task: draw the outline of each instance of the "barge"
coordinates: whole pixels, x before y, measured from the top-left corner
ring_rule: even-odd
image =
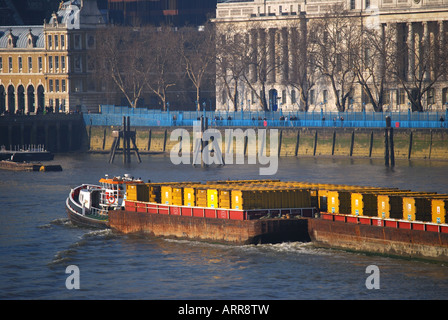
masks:
[[[230,181],[145,183],[140,180],[116,178],[104,178],[100,186],[84,185],[73,189],[67,199],[67,211],[72,222],[88,226],[107,227],[122,233],[141,233],[161,237],[177,238],[236,244],[254,244],[293,241],[312,242],[317,246],[396,256],[443,261],[448,261],[448,227],[446,216],[448,205],[448,195],[384,188],[273,180],[242,180]]]

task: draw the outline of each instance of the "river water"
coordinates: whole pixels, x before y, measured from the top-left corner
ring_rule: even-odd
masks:
[[[279,169],[275,176],[259,176],[259,167],[255,165],[229,165],[222,167],[194,168],[190,165],[173,165],[168,156],[144,155],[141,164],[134,162],[126,167],[117,158],[113,164],[109,164],[107,155],[73,154],[56,156],[54,162],[62,165],[63,172],[18,172],[0,171],[0,299],[80,299],[245,300],[348,299],[448,299],[448,266],[442,264],[316,248],[306,243],[294,243],[235,246],[117,234],[109,230],[93,230],[73,226],[66,217],[64,202],[70,188],[83,183],[96,183],[104,174],[119,175],[126,173],[151,181],[202,181],[222,179],[252,179],[263,178],[390,187],[448,193],[448,163],[424,161],[398,161],[394,169],[386,168],[381,160],[347,159],[282,158],[279,162]],[[71,274],[65,270],[70,264],[79,268],[79,289],[67,290],[66,281]],[[370,275],[365,269],[373,264],[379,269],[379,289],[367,289],[366,280]]]

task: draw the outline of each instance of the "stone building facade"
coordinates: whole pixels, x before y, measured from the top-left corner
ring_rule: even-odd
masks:
[[[88,59],[89,50],[94,49],[96,41],[95,36],[96,29],[105,26],[103,18],[97,7],[96,0],[70,0],[60,4],[58,12],[54,13],[48,22],[44,22],[42,26],[26,26],[0,27],[0,112],[32,114],[49,107],[56,112],[63,112],[67,113],[79,110],[81,106],[98,106],[102,96],[100,88],[94,83],[91,76],[93,68]]]
[[[265,90],[268,110],[298,111],[302,109],[297,90],[288,84],[293,77],[294,64],[298,61],[297,51],[292,50],[294,41],[305,39],[312,20],[322,18],[335,3],[342,4],[351,15],[358,16],[363,24],[374,24],[385,30],[392,27],[396,30],[396,42],[398,46],[408,44],[417,51],[429,41],[440,41],[441,46],[446,46],[448,38],[448,0],[301,0],[297,1],[281,0],[254,0],[252,1],[223,1],[218,3],[215,22],[217,26],[218,34],[223,33],[229,38],[229,30],[248,36],[255,50],[262,48],[266,52],[264,66],[278,65],[266,75]],[[309,92],[308,111],[317,110],[336,111],[334,95],[327,80],[321,77]],[[250,66],[247,75],[252,82],[250,86],[242,81],[238,81],[238,109],[249,110],[260,110],[259,95],[253,93],[261,90],[259,81]],[[448,106],[448,78],[443,75],[423,97],[424,110],[445,110]],[[390,81],[385,91],[384,110],[408,110],[410,104],[404,89],[397,81]],[[366,98],[360,85],[354,84],[347,110],[371,110],[371,106]],[[216,99],[218,110],[234,110],[233,103],[229,102],[228,90],[217,72]],[[404,68],[410,70],[416,65],[415,58],[410,54],[404,58]]]

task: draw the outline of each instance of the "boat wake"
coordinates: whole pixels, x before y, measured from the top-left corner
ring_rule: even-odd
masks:
[[[253,246],[254,248],[259,247],[263,251],[269,251],[281,253],[290,253],[294,254],[296,253],[300,254],[323,255],[330,255],[330,252],[328,250],[315,247],[312,242],[282,242],[284,243],[270,244],[264,244]]]
[[[314,246],[312,242],[286,242],[274,244],[240,245],[230,245],[197,241],[193,240],[181,239],[163,239],[164,242],[174,243],[182,245],[206,247],[218,248],[222,250],[236,250],[243,251],[246,253],[275,253],[298,254],[321,255],[331,255],[332,253],[330,250],[322,248],[318,248]]]
[[[93,230],[86,233],[80,236],[79,240],[70,245],[68,249],[59,251],[57,252],[50,263],[48,263],[48,266],[51,267],[63,264],[68,264],[75,259],[74,256],[76,256],[79,250],[83,247],[90,245],[94,241],[110,240],[119,236],[109,229],[103,229],[101,230]]]
[[[49,229],[56,225],[57,226],[71,226],[72,224],[68,218],[60,218],[52,220],[48,223],[38,226],[39,229]]]

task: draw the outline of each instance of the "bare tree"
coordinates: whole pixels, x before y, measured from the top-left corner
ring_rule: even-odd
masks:
[[[145,32],[147,38],[148,44],[146,52],[146,62],[151,71],[149,77],[146,77],[146,83],[148,87],[160,100],[163,110],[166,111],[167,103],[167,94],[169,88],[175,86],[177,81],[179,80],[178,75],[180,71],[178,62],[180,57],[179,57],[177,48],[179,35],[172,27],[166,26],[156,28],[154,27],[146,27]]]
[[[446,41],[440,32],[430,32],[428,23],[425,24],[421,33],[412,34],[412,39],[408,36],[407,41],[399,42],[396,47],[396,50],[392,53],[394,62],[392,69],[392,73],[405,90],[412,107],[412,111],[424,111],[423,102],[423,97],[430,92],[436,82],[442,78],[448,71],[448,52],[446,49]]]
[[[146,47],[149,46],[140,28],[121,27],[113,26],[106,29],[99,29],[97,35],[97,39],[102,39],[97,44],[96,50],[91,58],[95,61],[96,68],[95,73],[97,77],[105,77],[111,79],[117,87],[126,98],[131,107],[135,108],[143,93],[149,73],[149,67],[145,62]]]
[[[359,36],[356,31],[357,27],[353,17],[340,5],[334,5],[328,13],[322,18],[311,21],[310,26],[315,32],[311,33],[314,37],[310,40],[316,48],[314,55],[316,65],[320,72],[330,83],[336,102],[337,109],[341,112],[345,111],[354,86],[356,75],[353,71],[353,50],[360,50],[356,46],[356,37]]]
[[[233,103],[234,111],[238,111],[238,96],[239,84],[243,79],[244,75],[247,71],[249,58],[252,51],[248,34],[242,34],[232,26],[227,26],[223,29],[220,29],[217,38],[219,43],[216,56],[216,71],[217,81],[223,84],[226,94],[232,103]]]
[[[268,110],[268,106],[266,96],[266,86],[268,82],[273,82],[272,79],[278,67],[278,62],[276,58],[275,45],[275,29],[268,29],[267,31],[261,27],[259,23],[254,22],[247,25],[247,29],[251,35],[250,39],[247,43],[249,47],[245,52],[247,53],[246,63],[248,72],[242,74],[244,82],[246,83],[255,95],[260,104],[260,108],[265,111]]]
[[[214,27],[211,23],[207,23],[199,29],[191,27],[185,27],[180,32],[179,50],[183,67],[189,79],[190,79],[196,90],[196,106],[197,110],[200,110],[200,91],[207,73],[212,72],[211,69],[215,67],[215,32]]]
[[[371,102],[374,111],[379,112],[383,111],[384,99],[387,88],[389,72],[394,60],[390,48],[395,48],[395,33],[391,28],[387,28],[383,25],[367,26],[363,24],[359,26],[358,36],[353,39],[354,47],[358,47],[358,50],[352,50],[352,67],[356,75],[357,81],[360,85],[367,99],[367,103]]]
[[[290,59],[295,59],[290,62],[290,69],[288,80],[288,84],[299,91],[300,107],[303,111],[308,111],[310,92],[315,85],[318,78],[318,76],[315,59],[315,52],[317,48],[316,42],[312,41],[308,41],[308,38],[313,39],[315,30],[307,30],[306,25],[303,21],[299,20],[299,23],[291,26],[291,31],[290,35],[292,38],[290,42],[291,46],[290,51],[292,54]],[[313,35],[309,35],[310,32]]]

